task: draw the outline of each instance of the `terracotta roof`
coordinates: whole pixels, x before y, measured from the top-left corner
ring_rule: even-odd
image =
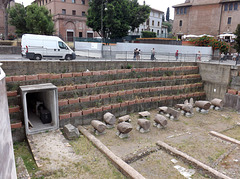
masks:
[[[184,3],[180,4],[172,6],[173,8],[182,7],[187,7],[192,6],[192,3]]]
[[[240,0],[221,0],[220,3],[235,2],[240,2]]]
[[[163,11],[152,8],[151,9],[152,11],[156,11],[161,13],[165,13]]]

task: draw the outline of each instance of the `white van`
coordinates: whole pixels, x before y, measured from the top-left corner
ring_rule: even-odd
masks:
[[[55,58],[62,59],[71,60],[76,58],[76,56],[72,49],[63,41],[58,37],[56,36],[39,35],[31,34],[23,34],[22,37],[21,45],[22,55],[31,60],[40,60],[43,58]]]

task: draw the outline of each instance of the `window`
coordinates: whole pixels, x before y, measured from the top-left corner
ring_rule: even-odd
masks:
[[[154,32],[153,28],[152,31],[153,32]]]
[[[40,2],[40,7],[41,5],[41,0]]]
[[[152,20],[152,26],[154,26],[154,20]]]
[[[234,3],[234,10],[238,10],[238,3]]]
[[[86,16],[85,11],[82,11],[82,16]]]
[[[140,30],[143,31],[143,29]]]
[[[233,9],[233,4],[231,2],[229,5],[229,11],[232,11]]]
[[[149,25],[149,19],[148,19],[146,24]]]
[[[180,11],[181,14],[185,13],[184,12],[184,8],[181,8]]]
[[[82,32],[79,32],[79,37],[82,37]]]
[[[72,0],[72,3],[76,3],[76,0]]]
[[[228,17],[228,22],[226,23],[230,25],[231,23],[232,18],[230,17]]]
[[[177,14],[180,14],[180,10],[181,9],[177,8]]]
[[[182,20],[179,21],[179,25],[181,28],[182,24]]]
[[[157,30],[157,35],[159,35],[159,30]]]
[[[65,0],[60,0],[63,2],[65,2]]]
[[[59,41],[58,44],[61,49],[67,49],[67,47],[63,42]]]
[[[76,10],[72,10],[72,15],[76,15]]]
[[[187,8],[185,6],[184,10],[184,14],[187,14]]]
[[[82,4],[85,5],[85,0],[82,0]]]
[[[224,7],[224,11],[228,11],[228,4],[225,4]]]
[[[46,4],[49,2],[46,0]]]
[[[49,13],[51,16],[51,9],[49,9]]]
[[[158,20],[158,26],[160,26],[160,22]]]
[[[66,9],[62,9],[62,14],[66,14]]]
[[[42,2],[43,6],[44,4],[44,0]]]

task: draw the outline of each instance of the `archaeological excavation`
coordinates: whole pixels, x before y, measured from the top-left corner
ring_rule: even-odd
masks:
[[[107,63],[84,62],[85,66],[75,62],[59,63],[58,67],[54,69],[50,68],[43,73],[36,71],[30,71],[29,67],[18,72],[19,77],[12,73],[11,61],[6,63],[3,69],[10,74],[6,79],[6,86],[10,117],[12,124],[12,133],[14,141],[27,140],[37,169],[30,174],[35,177],[39,177],[80,178],[95,177],[105,178],[107,174],[113,178],[183,178],[187,176],[193,178],[240,178],[239,167],[240,162],[239,147],[239,95],[230,88],[237,88],[233,80],[225,79],[218,81],[211,79],[210,73],[218,74],[223,71],[233,75],[236,70],[226,66],[215,67],[209,64],[190,62],[176,62],[172,63],[158,62],[151,63],[139,62],[139,64],[129,62]],[[54,62],[44,61],[40,63],[36,62],[27,62],[26,66],[36,65],[43,69],[43,65],[53,65]],[[70,67],[68,72],[63,72],[66,64]],[[127,69],[126,65],[132,65],[132,69]],[[44,113],[47,117],[41,117],[40,112]],[[232,78],[239,78],[239,76],[232,76]]]

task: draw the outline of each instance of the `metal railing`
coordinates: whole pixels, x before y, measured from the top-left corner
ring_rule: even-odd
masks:
[[[134,53],[129,51],[118,51],[104,50],[103,52],[98,50],[94,51],[95,50],[76,50],[75,52],[77,56],[78,59],[82,59],[95,60],[105,60],[120,61],[124,60],[125,61],[176,61],[191,62],[195,62],[199,61],[208,62],[212,60],[212,55],[208,55],[202,53],[200,61],[199,59],[198,61],[197,54],[187,54],[179,53],[178,58],[175,57],[175,53],[171,53],[157,52],[155,54],[154,59],[151,59],[151,52],[140,52],[139,56],[134,56]]]

